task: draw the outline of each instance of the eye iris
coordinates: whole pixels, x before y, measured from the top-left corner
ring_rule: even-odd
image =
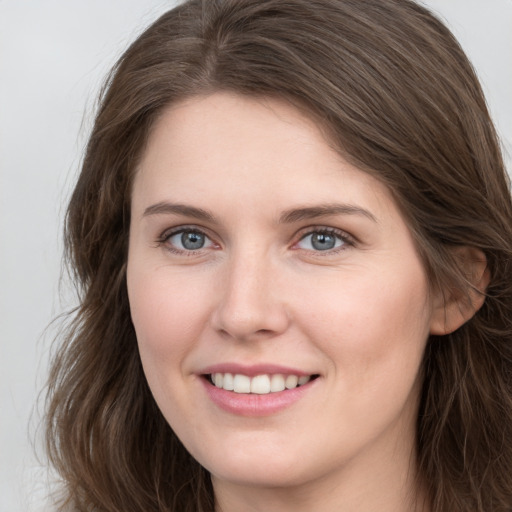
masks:
[[[311,238],[311,243],[313,248],[320,251],[324,250],[328,250],[334,248],[336,243],[336,237],[330,234],[326,233],[314,233]]]
[[[196,232],[184,232],[181,236],[181,242],[184,248],[188,250],[194,250],[201,249],[204,245],[205,241],[205,237],[201,234]]]

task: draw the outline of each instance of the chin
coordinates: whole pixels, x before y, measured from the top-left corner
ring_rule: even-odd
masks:
[[[211,474],[213,480],[226,481],[232,484],[251,487],[280,488],[289,488],[303,485],[319,477],[322,472],[322,467],[316,467],[315,461],[305,461],[303,450],[297,448],[294,452],[289,454],[283,453],[279,455],[279,449],[268,448],[264,450],[258,449],[258,444],[254,443],[254,450],[241,452],[233,450],[226,456],[218,457],[214,460],[198,460]]]
[[[297,460],[293,465],[285,464],[276,464],[274,460],[271,467],[264,463],[255,463],[241,468],[237,466],[232,466],[212,467],[210,472],[213,480],[225,481],[238,486],[268,488],[290,488],[305,485],[309,479],[306,474],[301,474],[297,470]]]

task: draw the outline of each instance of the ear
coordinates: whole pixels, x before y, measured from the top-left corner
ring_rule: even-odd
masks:
[[[485,300],[485,293],[490,280],[490,273],[487,267],[487,260],[482,250],[465,246],[454,249],[453,254],[466,278],[469,291],[450,288],[438,290],[434,299],[433,310],[430,327],[430,333],[434,335],[444,335],[452,333],[473,317],[483,304]]]

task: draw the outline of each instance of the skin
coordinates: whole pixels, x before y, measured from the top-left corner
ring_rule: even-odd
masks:
[[[191,454],[211,472],[219,511],[234,511],[410,511],[421,494],[415,479],[415,429],[420,381],[419,369],[429,331],[446,317],[438,299],[430,292],[425,273],[407,226],[389,191],[379,181],[344,161],[329,145],[318,126],[304,114],[283,100],[242,97],[224,92],[193,98],[166,109],[154,127],[134,181],[127,278],[132,317],[146,378],[162,413]],[[210,400],[200,373],[206,366],[226,362],[280,364],[319,376],[296,403],[272,415],[249,417],[224,411]],[[337,204],[350,205],[351,211],[304,218],[282,219],[285,212],[306,207]],[[192,229],[206,233],[205,245],[194,252],[181,246],[181,233],[168,235],[171,230]],[[313,246],[311,233],[327,230],[335,237],[337,247],[322,251]],[[164,203],[187,205],[209,211],[211,219],[155,206]]]

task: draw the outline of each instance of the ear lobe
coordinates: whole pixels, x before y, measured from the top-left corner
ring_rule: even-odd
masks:
[[[466,278],[467,290],[449,288],[437,291],[437,295],[434,301],[430,327],[430,334],[437,335],[446,335],[455,331],[474,316],[484,303],[486,290],[490,280],[490,275],[485,254],[479,249],[464,246],[454,249],[454,255],[460,266],[461,270]]]

